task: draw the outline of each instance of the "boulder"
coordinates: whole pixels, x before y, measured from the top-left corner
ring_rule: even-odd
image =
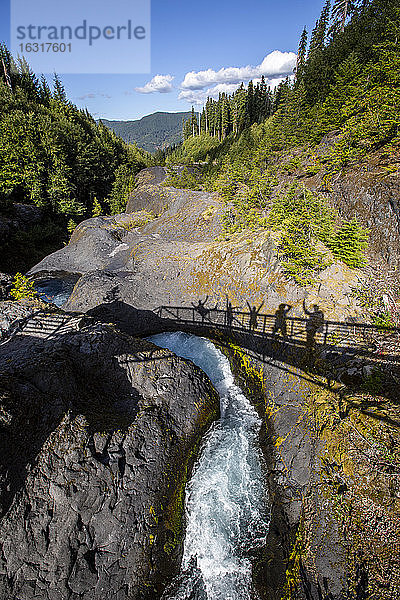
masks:
[[[156,214],[160,214],[168,201],[171,197],[170,189],[161,185],[168,176],[168,170],[164,167],[159,166],[155,167],[150,167],[143,170],[136,176],[136,183],[135,188],[129,198],[126,209],[126,213],[133,213],[144,209],[148,211],[152,211]],[[171,167],[179,174],[186,168],[192,175],[197,175],[200,171],[199,167],[187,166],[178,166]]]

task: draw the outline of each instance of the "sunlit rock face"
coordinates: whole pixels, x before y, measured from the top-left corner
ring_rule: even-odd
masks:
[[[222,308],[228,298],[236,307],[246,307],[247,301],[258,305],[264,302],[264,311],[273,313],[283,301],[292,305],[292,315],[304,316],[302,302],[306,297],[308,304],[319,303],[327,318],[338,320],[359,314],[350,290],[364,278],[362,274],[337,262],[321,273],[315,286],[301,287],[285,278],[278,255],[276,234],[265,229],[243,232],[223,238],[223,218],[226,208],[217,194],[165,187],[162,183],[165,178],[165,170],[160,166],[139,173],[137,185],[128,204],[126,213],[110,217],[97,217],[83,222],[75,229],[68,246],[47,257],[30,271],[34,276],[44,278],[58,277],[59,272],[81,275],[65,307],[70,310],[87,311],[111,300],[117,300],[140,309],[154,309],[161,305],[188,305],[208,295],[210,304]]]

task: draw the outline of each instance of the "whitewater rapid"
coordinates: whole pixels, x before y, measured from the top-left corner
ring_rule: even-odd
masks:
[[[252,586],[252,556],[256,550],[264,545],[268,531],[269,517],[263,459],[258,443],[261,420],[241,389],[235,385],[228,359],[208,340],[179,332],[155,335],[149,340],[161,347],[169,349],[181,357],[189,359],[203,370],[209,377],[220,396],[221,416],[205,437],[200,455],[186,489],[186,531],[181,572],[163,596],[163,600],[253,600],[256,596]]]

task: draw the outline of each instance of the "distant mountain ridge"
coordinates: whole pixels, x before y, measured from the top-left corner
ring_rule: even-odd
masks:
[[[162,149],[173,144],[179,144],[182,140],[182,122],[190,117],[191,113],[187,112],[167,113],[169,112],[157,112],[144,117],[139,120],[127,121],[122,121],[102,119],[103,124],[113,131],[125,141],[129,143],[135,142],[139,147],[149,152],[154,152],[158,149]]]

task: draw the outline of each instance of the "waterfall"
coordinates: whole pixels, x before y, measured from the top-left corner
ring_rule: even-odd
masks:
[[[207,374],[220,395],[221,416],[205,437],[200,455],[186,488],[186,531],[181,572],[163,596],[163,600],[250,600],[256,597],[252,587],[252,556],[256,550],[264,545],[268,531],[269,515],[262,453],[258,446],[258,436],[262,421],[240,388],[235,385],[228,359],[207,339],[178,332],[153,336],[150,341],[161,347],[170,349],[176,354],[193,362]]]

